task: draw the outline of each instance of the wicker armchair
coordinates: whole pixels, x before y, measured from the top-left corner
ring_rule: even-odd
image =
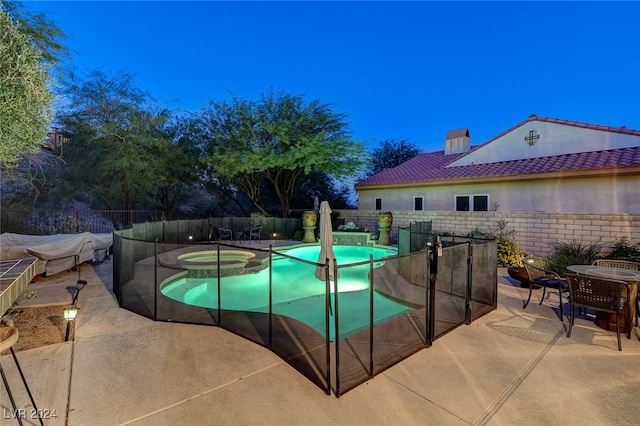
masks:
[[[622,350],[620,334],[620,312],[624,306],[628,304],[628,297],[629,291],[627,283],[620,281],[575,274],[566,274],[569,290],[570,316],[569,326],[567,336],[570,337],[575,316],[575,307],[591,308],[598,311],[616,313],[616,328],[618,344],[618,350]],[[630,338],[630,330],[628,330],[627,337]],[[627,308],[626,313],[630,312]]]
[[[600,259],[592,262],[593,265],[604,267],[624,269],[631,270],[640,270],[640,263],[636,262],[622,260],[608,259]]]
[[[603,267],[623,269],[640,271],[640,263],[631,261],[620,260],[610,259],[600,259],[592,262],[592,264],[598,266]],[[640,302],[640,298],[636,296],[635,322],[635,326],[638,326],[639,320]],[[633,304],[633,301],[629,302]]]
[[[541,258],[531,256],[524,259],[523,264],[529,279],[529,294],[523,308],[526,308],[530,301],[534,284],[539,285],[543,287],[543,293],[539,304],[541,305],[545,297],[547,287],[556,288],[558,289],[559,299],[559,312],[561,321],[563,320],[562,297],[562,292],[567,286],[566,280],[562,279],[558,274],[552,271],[545,270],[542,260]]]

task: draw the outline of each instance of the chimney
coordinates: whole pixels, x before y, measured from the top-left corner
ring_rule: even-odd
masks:
[[[469,131],[467,128],[463,128],[454,130],[447,132],[445,140],[445,155],[456,154],[464,153],[469,151],[471,146],[471,141]]]

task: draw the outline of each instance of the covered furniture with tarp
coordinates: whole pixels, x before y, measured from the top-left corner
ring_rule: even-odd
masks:
[[[87,232],[75,234],[60,234],[39,236],[10,233],[1,233],[0,238],[0,259],[21,259],[36,256],[39,260],[37,274],[53,275],[71,269],[77,265],[89,261],[100,261],[107,257],[112,243],[112,234],[94,234]]]

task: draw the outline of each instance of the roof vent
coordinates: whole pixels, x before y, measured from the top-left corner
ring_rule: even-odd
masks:
[[[470,150],[471,144],[470,134],[468,128],[462,128],[447,132],[445,140],[445,155],[466,153]]]

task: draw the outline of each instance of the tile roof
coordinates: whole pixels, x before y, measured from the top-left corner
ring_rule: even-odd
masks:
[[[516,160],[492,163],[451,167],[445,167],[465,154],[444,155],[444,151],[439,151],[421,154],[394,168],[387,169],[358,183],[357,186],[396,184],[430,181],[437,181],[468,178],[480,178],[505,176],[528,175],[552,172],[609,169],[627,167],[640,166],[640,147],[628,148],[527,159]],[[472,147],[473,151],[479,147]]]
[[[617,149],[534,158],[523,159],[483,164],[446,167],[450,164],[471,152],[497,139],[531,121],[540,121],[596,130],[639,136],[640,131],[623,127],[617,127],[598,125],[568,120],[542,117],[531,114],[528,118],[480,145],[473,147],[466,153],[445,155],[443,150],[421,154],[394,168],[384,170],[356,184],[357,188],[372,185],[405,184],[433,181],[441,181],[457,179],[500,177],[528,175],[566,171],[577,171],[598,170],[640,166],[640,147]]]

